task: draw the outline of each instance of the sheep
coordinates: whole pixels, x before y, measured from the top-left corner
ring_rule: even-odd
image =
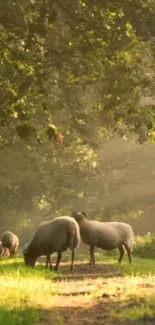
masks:
[[[51,261],[50,255],[47,255],[46,258],[46,263],[45,268],[48,268],[48,263],[50,266],[51,271],[53,269]],[[23,249],[23,255],[27,254],[26,253],[26,250],[29,244],[24,244]]]
[[[48,267],[48,262],[50,262],[50,268],[52,268],[52,264],[50,260],[50,254],[57,252],[57,259],[56,264],[54,270],[57,271],[59,266],[60,260],[61,262],[62,252],[63,252],[70,248],[72,255],[71,260],[70,271],[72,271],[75,257],[75,248],[79,247],[80,241],[80,232],[78,224],[74,219],[68,216],[60,216],[52,220],[41,223],[37,229],[35,234],[30,243],[24,252],[24,258],[25,264],[33,267],[38,257],[42,255],[46,255],[46,267]]]
[[[2,244],[3,248],[7,248],[9,251],[10,256],[13,256],[16,252],[19,246],[19,238],[13,233],[9,231],[7,231],[3,233],[2,238]]]
[[[101,222],[93,220],[88,220],[88,215],[84,212],[74,212],[71,216],[78,222],[80,229],[80,233],[82,241],[86,244],[90,246],[90,265],[95,264],[95,256],[94,249],[95,251],[95,246],[102,249],[106,250],[110,250],[114,249],[118,247],[120,252],[120,256],[118,262],[121,263],[125,252],[124,247],[127,252],[130,265],[132,262],[132,257],[131,252],[132,254],[133,231],[130,225],[126,223],[120,222]]]
[[[10,254],[8,248],[4,248],[2,245],[2,243],[0,240],[0,256],[9,256]]]

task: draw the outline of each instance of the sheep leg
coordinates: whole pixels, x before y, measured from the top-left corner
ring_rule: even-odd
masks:
[[[53,270],[52,262],[49,254],[49,258],[50,270]]]
[[[74,270],[73,269],[74,262],[75,256],[75,252],[74,248],[73,248],[71,256],[71,262],[70,271]]]
[[[92,264],[95,265],[95,246],[93,246],[92,253]]]
[[[61,261],[62,254],[63,253],[59,252],[57,254],[57,259],[56,264],[54,270],[57,271],[59,266],[60,261]]]
[[[48,262],[50,266],[50,270],[52,270],[53,269],[51,260],[50,255],[49,253],[46,258],[46,264],[45,268],[47,269],[48,267]]]
[[[12,248],[8,248],[10,253],[10,258],[14,253],[14,252]]]
[[[125,252],[123,246],[121,246],[123,245],[119,246],[120,256],[118,262],[119,263],[121,263],[122,260]]]
[[[16,251],[17,249],[15,245],[11,248],[10,249],[10,256],[14,256],[16,253]]]
[[[132,265],[132,255],[131,250],[132,252],[131,247],[127,246],[129,245],[124,244],[126,250],[128,255],[130,265],[131,263]]]
[[[90,246],[90,261],[89,265],[94,265],[95,263],[95,256],[94,252],[95,246]]]

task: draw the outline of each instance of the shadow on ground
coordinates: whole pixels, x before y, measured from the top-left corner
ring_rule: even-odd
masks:
[[[69,264],[68,262],[66,263],[62,263],[60,267],[60,273],[61,271],[60,275],[59,272],[55,275],[53,280],[57,281],[59,280],[66,281],[70,281],[74,280],[74,281],[78,280],[82,280],[86,278],[95,279],[99,277],[105,277],[103,278],[114,277],[122,277],[125,275],[121,271],[118,265],[105,264],[103,263],[101,264],[99,263],[94,266],[91,266],[84,262],[76,263],[73,271],[71,273],[69,270]]]
[[[39,324],[44,325],[52,324],[59,325],[63,324],[70,325],[72,324],[77,325],[105,325],[151,325],[155,324],[155,315],[149,315],[149,313],[138,312],[142,307],[145,302],[143,298],[137,302],[133,299],[126,300],[120,301],[114,301],[116,297],[109,296],[99,298],[91,305],[83,307],[82,305],[77,307],[73,306],[52,308],[52,310],[47,310],[39,309],[38,312],[39,320]],[[153,307],[148,305],[148,309]]]
[[[90,266],[87,261],[81,261],[75,262],[74,269],[71,273],[70,268],[70,263],[69,259],[62,259],[64,260],[60,263],[59,270],[60,271],[56,272],[52,271],[52,278],[54,281],[61,280],[71,281],[72,280],[81,280],[87,278],[85,277],[95,279],[99,277],[122,277],[124,276],[123,271],[120,267],[116,261],[116,264],[110,264],[99,262],[96,263],[95,266]],[[9,259],[11,258],[6,258],[0,262],[0,271],[1,275],[4,271],[5,274],[12,272],[13,272],[19,269],[24,270],[24,269],[36,272],[39,270],[44,270],[45,272],[45,259],[44,257],[39,259],[36,264],[34,268],[29,267],[25,266],[24,261],[20,259],[22,258],[17,256],[16,257]],[[55,263],[55,259],[53,259],[53,266]],[[50,275],[50,271],[48,270],[48,274]],[[53,277],[54,274],[54,279]]]
[[[56,285],[56,291],[51,292],[50,301],[48,301],[47,308],[43,307],[39,304],[34,308],[26,307],[17,309],[13,308],[11,310],[0,307],[0,325],[52,325],[50,324],[59,325],[117,325],[151,325],[155,324],[155,300],[154,283],[149,283],[150,277],[146,283],[139,283],[136,287],[135,296],[131,295],[126,295],[122,286],[124,274],[123,269],[117,264],[97,262],[95,266],[89,266],[86,260],[76,261],[74,271],[70,273],[69,269],[70,263],[69,259],[63,259],[59,271],[54,273],[54,277],[50,278],[50,271],[47,271],[48,278],[52,279],[51,286]],[[26,268],[21,258],[16,257],[7,261],[9,263],[0,263],[0,273],[9,273],[20,268]],[[146,290],[152,292],[152,297],[149,298],[144,296],[136,298],[137,289],[139,290],[144,286]],[[33,271],[44,270],[44,264],[45,260],[44,257],[36,266]],[[111,286],[108,292],[108,285],[113,286],[114,281],[119,283],[113,291]],[[21,299],[21,306],[26,303]],[[43,274],[44,278],[46,275],[46,270]]]
[[[147,312],[143,311],[143,307],[146,299],[142,298],[137,301],[131,298],[122,302],[119,296],[107,296],[102,297],[97,297],[92,303],[88,305],[72,306],[71,304],[66,307],[53,307],[49,309],[41,308],[35,309],[30,307],[20,308],[12,308],[11,310],[0,306],[0,325],[30,325],[52,325],[50,324],[59,325],[86,325],[117,325],[151,325],[155,324],[155,312],[150,315],[148,311],[155,307],[151,303],[148,303]]]

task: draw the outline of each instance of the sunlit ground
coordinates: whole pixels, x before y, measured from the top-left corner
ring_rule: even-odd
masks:
[[[83,255],[79,255],[72,273],[69,272],[69,254],[65,254],[64,261],[60,265],[59,272],[55,273],[44,269],[44,263],[39,264],[33,269],[24,266],[23,259],[19,257],[12,259],[8,258],[0,261],[0,324],[10,325],[47,324],[97,324],[135,324],[155,324],[155,261],[139,258],[134,258],[133,266],[129,266],[126,256],[121,266],[118,265],[116,258],[109,258],[97,253],[97,262],[95,266],[91,267],[87,264],[89,260]]]

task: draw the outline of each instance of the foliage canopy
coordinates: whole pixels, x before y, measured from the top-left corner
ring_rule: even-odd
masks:
[[[116,133],[122,136],[136,134],[138,141],[142,143],[147,140],[153,140],[155,128],[154,88],[154,63],[155,49],[154,45],[155,29],[154,25],[155,17],[155,5],[154,0],[120,0],[114,1],[90,0],[65,0],[52,1],[48,0],[1,0],[0,5],[0,96],[1,100],[0,115],[0,149],[6,149],[0,152],[1,160],[0,196],[1,213],[6,216],[7,209],[11,210],[14,217],[22,207],[23,216],[25,210],[30,212],[35,204],[52,205],[52,211],[60,211],[62,206],[70,207],[69,199],[89,197],[88,185],[94,188],[94,195],[98,195],[95,184],[104,176],[104,172],[99,170],[96,158],[106,139]]]
[[[153,39],[155,35],[154,23],[155,15],[155,6],[154,1],[135,0],[131,1],[92,1],[69,0],[65,3],[61,0],[55,1],[43,0],[38,2],[34,0],[22,1],[15,0],[11,2],[2,0],[0,6],[0,39],[1,75],[0,79],[1,95],[1,103],[0,124],[3,128],[8,125],[15,129],[21,138],[28,138],[34,135],[39,139],[42,135],[43,128],[47,129],[49,123],[58,124],[64,133],[74,133],[92,145],[91,140],[97,144],[100,138],[107,136],[112,130],[125,134],[127,130],[138,133],[140,142],[146,140],[148,136],[148,131],[154,131],[154,121],[155,115],[152,105],[142,106],[140,99],[151,94],[152,86],[152,68],[154,56],[154,50]],[[90,136],[93,128],[93,137]]]

